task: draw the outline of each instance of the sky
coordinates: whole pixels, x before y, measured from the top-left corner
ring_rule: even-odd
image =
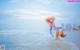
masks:
[[[40,28],[40,29],[48,27],[47,26],[47,25],[45,21],[45,18],[49,16],[55,16],[56,20],[55,22],[58,24],[65,23],[75,23],[79,24],[80,22],[80,2],[69,2],[66,0],[0,0],[0,29],[36,29]]]

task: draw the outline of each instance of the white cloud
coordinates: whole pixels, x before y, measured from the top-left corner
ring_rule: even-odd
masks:
[[[4,13],[8,13],[17,14],[25,14],[28,15],[26,14],[37,15],[60,15],[60,13],[47,10],[43,9],[16,9],[12,10],[8,10],[4,11]]]
[[[51,0],[35,0],[38,2],[44,4],[50,4],[51,2]]]
[[[64,21],[67,20],[66,18],[58,17],[56,17],[56,20],[62,21],[63,19]]]
[[[21,0],[10,0],[10,3],[17,3],[23,1]]]
[[[50,4],[51,2],[51,0],[34,0],[35,2],[33,3],[45,4]],[[19,3],[26,2],[26,3],[30,0],[10,0],[10,3]]]
[[[45,9],[15,9],[13,10],[8,10],[4,11],[4,13],[11,14],[13,15],[11,16],[18,17],[20,19],[26,19],[24,20],[28,19],[32,19],[31,20],[33,19],[38,20],[43,20],[48,16],[57,16],[61,14],[59,12],[55,12]],[[65,20],[62,18],[56,17],[58,21],[59,20]]]

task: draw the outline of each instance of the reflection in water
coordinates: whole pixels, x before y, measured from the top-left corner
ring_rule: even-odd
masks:
[[[63,40],[55,40],[51,43],[50,44],[49,46],[50,50],[79,50],[79,48],[75,45],[72,43],[67,42]]]

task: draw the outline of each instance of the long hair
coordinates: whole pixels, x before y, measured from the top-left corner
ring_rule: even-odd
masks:
[[[52,22],[49,20],[55,20],[55,17],[53,16],[48,17],[46,18],[46,22],[49,22],[47,23]]]
[[[61,35],[60,36],[62,37],[66,37],[66,34],[64,34],[64,30],[62,28]]]

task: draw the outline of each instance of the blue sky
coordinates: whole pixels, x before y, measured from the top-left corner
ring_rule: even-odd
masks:
[[[46,25],[45,20],[46,17],[51,16],[55,16],[56,18],[56,22],[60,24],[63,23],[79,23],[80,21],[80,2],[67,2],[67,0],[0,0],[0,29],[18,29],[16,28],[21,29],[28,29],[35,28],[37,26],[38,29],[41,25],[42,26],[44,27]]]

